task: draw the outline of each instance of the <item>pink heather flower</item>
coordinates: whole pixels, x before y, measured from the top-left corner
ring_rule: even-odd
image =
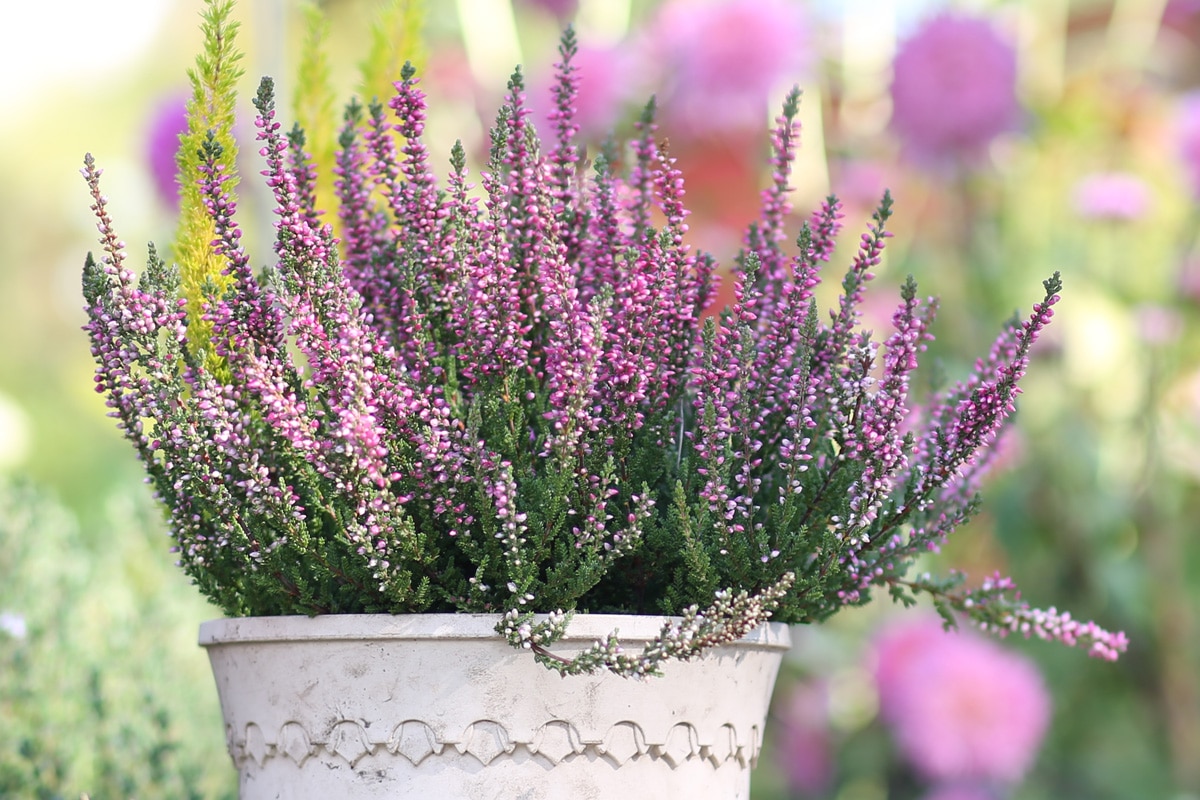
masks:
[[[834,759],[829,735],[828,694],[825,685],[815,682],[796,684],[779,712],[781,724],[777,732],[779,742],[777,752],[778,764],[786,777],[789,789],[794,793],[809,796],[818,796],[826,794],[832,780]]]
[[[1017,126],[1020,110],[1016,96],[1016,50],[985,20],[947,12],[931,19],[899,47],[893,64],[894,74],[891,90],[893,105],[892,126],[912,156],[925,162],[977,159],[996,136]]]
[[[1149,186],[1139,176],[1123,172],[1106,172],[1087,175],[1076,184],[1073,195],[1075,211],[1082,217],[1091,220],[1131,221],[1143,217],[1149,210],[1152,198]]]
[[[179,136],[187,131],[186,105],[187,97],[181,92],[175,92],[159,100],[150,114],[144,153],[159,200],[170,207],[173,212],[179,208],[179,187],[176,181],[176,155],[179,148]]]
[[[576,100],[574,121],[579,127],[579,133],[586,140],[601,140],[611,134],[627,104],[644,99],[637,60],[628,48],[620,46],[600,46],[581,44],[572,62],[579,81],[579,90]],[[542,141],[552,141],[552,127],[549,118],[555,107],[551,91],[555,71],[547,67],[534,84],[528,97]]]
[[[882,715],[905,757],[922,776],[933,781],[981,780],[1014,783],[1020,780],[1032,764],[1050,720],[1051,702],[1039,672],[1028,659],[967,631],[943,632],[940,620],[933,618],[891,627],[880,636],[876,648],[876,676]]]
[[[1178,151],[1189,189],[1195,199],[1200,200],[1200,92],[1194,92],[1181,98],[1177,109],[1176,124],[1176,136]]]
[[[798,3],[782,0],[673,0],[662,7],[647,36],[647,55],[665,82],[658,102],[665,122],[675,134],[715,132],[767,126],[769,94],[777,88],[798,83],[809,60],[811,44],[806,21]]]

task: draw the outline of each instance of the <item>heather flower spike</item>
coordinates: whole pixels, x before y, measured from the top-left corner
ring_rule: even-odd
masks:
[[[794,250],[786,248],[799,91],[789,95],[773,132],[772,178],[733,270],[735,303],[715,317],[703,314],[714,294],[714,259],[688,246],[683,177],[656,135],[652,102],[627,154],[612,147],[586,167],[575,139],[575,38],[569,30],[562,39],[551,143],[538,142],[519,70],[492,129],[489,160],[477,178],[456,144],[443,179],[423,138],[427,106],[416,69],[406,64],[386,101],[349,104],[339,126],[332,181],[340,239],[320,208],[320,174],[303,129],[284,135],[270,78],[259,85],[255,129],[275,217],[274,265],[255,275],[237,221],[234,162],[220,127],[190,141],[185,176],[207,240],[201,259],[214,269],[189,290],[191,262],[166,263],[152,250],[140,279],[127,270],[90,155],[85,168],[103,252],[84,266],[84,288],[98,389],[145,464],[149,482],[168,511],[182,569],[229,615],[452,611],[501,613],[498,631],[553,669],[641,675],[741,636],[764,621],[817,622],[884,589],[905,603],[919,592],[993,630],[1014,630],[1089,645],[1094,656],[1116,657],[1124,638],[1022,606],[1005,587],[964,594],[906,572],[971,515],[990,446],[1011,413],[1034,339],[1049,321],[1061,286],[1056,274],[1029,318],[1005,329],[971,376],[918,407],[908,389],[929,338],[937,305],[906,283],[886,340],[876,343],[859,325],[859,305],[886,245],[892,201],[886,194],[843,279],[843,297],[824,320],[812,296],[842,223],[840,203],[831,196],[799,229]],[[615,636],[568,660],[554,646],[572,612],[671,614],[658,639],[643,652],[626,652]],[[233,64],[226,3],[209,2],[208,51]],[[192,110],[194,128],[227,99],[225,83],[205,79]]]

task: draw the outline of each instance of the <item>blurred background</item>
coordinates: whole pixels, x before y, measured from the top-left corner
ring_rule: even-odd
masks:
[[[1038,345],[1017,416],[977,517],[927,567],[1013,575],[1033,605],[1054,605],[1128,634],[1133,645],[1116,665],[1047,643],[934,635],[927,617],[880,602],[796,633],[755,779],[755,799],[1200,798],[1200,536],[1200,249],[1200,3],[1195,0],[460,0],[426,3],[411,49],[431,101],[428,140],[435,155],[460,138],[478,158],[508,75],[519,62],[542,105],[559,33],[571,21],[581,41],[583,134],[594,152],[610,131],[626,132],[650,93],[658,95],[662,130],[686,175],[692,242],[728,261],[757,210],[771,121],[792,83],[802,86],[802,148],[794,177],[795,226],[830,191],[845,202],[848,231],[826,277],[831,292],[885,186],[895,197],[894,237],[868,297],[864,324],[884,336],[900,283],[910,273],[943,304],[925,371],[962,376],[1013,312],[1041,299],[1041,281],[1058,269],[1066,286],[1054,325]],[[174,233],[173,149],[199,35],[200,0],[9,3],[0,30],[0,722],[0,798],[233,798],[236,786],[205,656],[195,644],[196,624],[214,615],[174,566],[164,525],[141,480],[141,469],[93,390],[78,278],[96,236],[79,167],[89,150],[104,169],[111,212],[136,261],[148,241],[169,244]],[[275,76],[285,98],[314,30],[322,30],[337,96],[355,95],[377,0],[241,0],[243,175],[255,174],[249,98],[262,73]],[[242,188],[251,252],[261,261],[270,251],[266,203],[250,182]]]

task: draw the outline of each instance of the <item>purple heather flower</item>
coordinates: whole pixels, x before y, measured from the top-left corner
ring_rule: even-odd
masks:
[[[653,69],[663,77],[664,86],[659,98],[665,121],[674,135],[719,132],[748,127],[761,127],[768,122],[768,100],[772,91],[796,83],[811,60],[812,40],[800,4],[787,0],[673,0],[661,8],[646,37],[645,53]]]
[[[170,207],[173,213],[179,207],[179,187],[176,179],[177,173],[176,155],[180,146],[179,136],[187,131],[188,123],[186,113],[187,95],[181,92],[174,92],[159,99],[152,110],[148,122],[145,144],[145,157],[159,200]]]
[[[906,759],[926,778],[935,781],[977,780],[1012,784],[1020,780],[1033,763],[1050,720],[1051,702],[1040,673],[1030,660],[967,631],[946,632],[936,617],[891,626],[880,635],[875,648],[875,672],[882,714]]]
[[[1176,114],[1176,136],[1177,146],[1188,188],[1194,199],[1200,200],[1200,92],[1193,92],[1180,99]]]
[[[1144,180],[1134,174],[1121,172],[1105,172],[1087,175],[1076,184],[1073,194],[1074,208],[1081,217],[1091,220],[1133,221],[1146,215],[1151,205],[1151,190]]]
[[[1017,126],[1021,112],[1015,93],[1017,66],[1015,49],[987,20],[945,12],[929,20],[899,48],[893,63],[892,102],[892,127],[912,156],[924,162],[969,161],[978,158],[996,136]]]

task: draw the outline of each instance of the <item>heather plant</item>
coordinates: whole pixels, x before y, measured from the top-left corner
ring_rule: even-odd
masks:
[[[840,203],[831,196],[805,221],[789,249],[789,175],[797,139],[798,89],[789,94],[773,132],[770,185],[733,268],[735,301],[715,315],[706,314],[715,292],[715,259],[688,247],[682,176],[655,135],[655,104],[648,105],[627,152],[611,146],[587,164],[575,143],[576,41],[569,29],[561,42],[550,141],[543,147],[533,127],[520,69],[510,78],[477,190],[469,179],[465,147],[456,143],[441,187],[422,137],[427,106],[413,67],[405,65],[389,102],[349,103],[338,138],[334,169],[338,239],[315,199],[317,177],[302,128],[283,133],[271,79],[263,78],[255,98],[257,138],[275,208],[274,265],[255,272],[237,220],[233,163],[219,130],[184,139],[181,160],[192,165],[207,239],[205,258],[221,265],[191,304],[180,296],[181,273],[152,248],[140,277],[128,270],[90,154],[84,169],[101,235],[102,255],[86,259],[83,282],[98,389],[146,466],[149,482],[167,510],[181,565],[204,594],[230,615],[499,612],[498,632],[554,669],[569,673],[605,669],[636,676],[741,636],[763,622],[816,623],[883,590],[906,605],[925,593],[950,621],[957,610],[997,633],[1014,631],[1086,646],[1093,655],[1116,658],[1125,637],[1026,606],[1006,578],[966,591],[962,578],[908,577],[911,565],[971,516],[992,443],[1010,415],[1033,342],[1052,317],[1061,284],[1056,273],[1029,317],[1008,324],[970,376],[915,403],[908,388],[938,309],[908,281],[882,346],[857,324],[864,291],[882,257],[893,200],[885,194],[842,282],[842,296],[823,323],[813,295],[841,225]],[[573,612],[670,615],[658,639],[641,652],[626,652],[615,635],[568,659],[551,649]],[[231,46],[227,4],[212,3],[207,20],[209,53]]]

